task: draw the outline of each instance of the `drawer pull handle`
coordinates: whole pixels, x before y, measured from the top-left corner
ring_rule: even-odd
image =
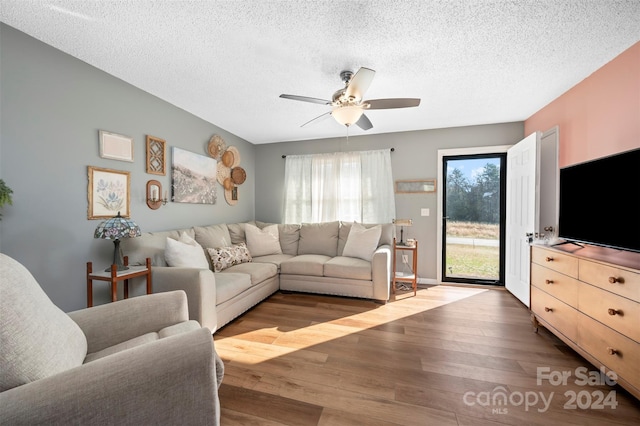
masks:
[[[551,262],[555,259],[552,257],[546,257],[546,261],[549,262]]]
[[[617,309],[609,308],[608,310],[608,314],[613,316],[616,315],[622,315],[622,311]]]
[[[615,355],[619,353],[619,351],[611,347],[607,347],[607,350],[610,355]]]
[[[611,276],[611,277],[608,278],[609,283],[613,284],[618,283],[624,283],[624,279],[623,278]]]
[[[548,284],[552,284],[555,282],[552,280],[548,279],[544,281],[546,282],[544,283]]]
[[[551,312],[554,310],[551,308],[547,307],[543,308],[545,309],[545,312]]]

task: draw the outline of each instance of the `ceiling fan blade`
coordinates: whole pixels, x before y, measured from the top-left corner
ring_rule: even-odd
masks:
[[[316,117],[301,125],[301,127],[303,127],[309,124],[321,121],[327,118],[331,115],[331,111],[329,111],[317,117]]]
[[[373,79],[375,75],[375,71],[365,67],[361,67],[351,79],[348,84],[345,93],[348,97],[353,97],[357,100],[362,100],[364,94],[368,89],[371,84]]]
[[[307,102],[319,104],[328,105],[331,103],[330,101],[317,98],[302,96],[285,94],[281,94],[279,97],[281,98],[294,100]]]
[[[390,99],[385,99],[367,100],[366,103],[369,104],[368,110],[379,109],[390,109],[399,108],[414,107],[419,106],[421,100],[418,98],[388,98]]]
[[[371,122],[365,114],[363,114],[360,118],[355,124],[365,131],[371,129],[373,126]]]

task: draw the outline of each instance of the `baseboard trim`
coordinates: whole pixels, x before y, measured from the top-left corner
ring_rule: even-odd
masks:
[[[436,279],[426,278],[418,278],[417,282],[420,286],[420,284],[429,285],[436,285],[440,284]]]

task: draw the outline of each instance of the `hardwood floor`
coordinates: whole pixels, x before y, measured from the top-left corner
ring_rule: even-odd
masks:
[[[545,329],[533,333],[529,311],[505,290],[447,286],[419,288],[417,296],[410,292],[396,294],[396,299],[384,305],[365,300],[315,295],[277,293],[214,334],[216,349],[225,363],[225,376],[220,391],[222,425],[498,425],[640,425],[640,402],[618,386],[580,384],[582,368],[597,378],[597,370]],[[553,379],[562,372],[572,373],[564,386],[543,378],[538,385],[538,368],[546,368]],[[501,395],[506,397],[506,403],[499,405]]]

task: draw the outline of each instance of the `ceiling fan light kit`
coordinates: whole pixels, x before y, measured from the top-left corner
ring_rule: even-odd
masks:
[[[349,126],[357,122],[364,113],[362,106],[356,105],[347,105],[343,106],[338,106],[334,108],[331,114],[336,120],[339,123],[348,127]]]
[[[391,109],[413,107],[419,106],[420,99],[412,98],[379,99],[371,101],[364,101],[363,96],[370,85],[376,72],[368,68],[361,67],[355,75],[350,71],[342,71],[339,76],[345,84],[344,88],[340,89],[333,94],[332,101],[309,97],[296,95],[281,94],[280,98],[327,105],[332,106],[332,110],[303,124],[302,127],[313,122],[317,122],[321,118],[325,117],[329,114],[340,124],[348,127],[355,124],[364,130],[368,130],[374,126],[364,113],[365,109]]]

